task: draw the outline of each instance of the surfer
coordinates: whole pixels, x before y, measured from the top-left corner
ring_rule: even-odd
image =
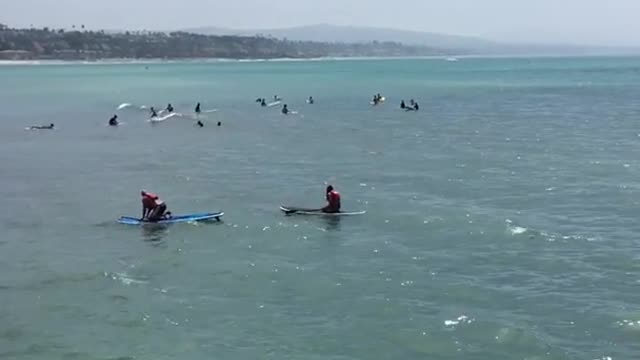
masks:
[[[109,122],[109,126],[118,126],[118,119],[117,121],[118,116],[114,114],[113,117],[110,118]]]
[[[262,107],[266,107],[267,106],[266,99],[262,98],[264,99],[261,99],[261,105]]]
[[[287,104],[284,104],[283,109],[282,107],[282,112],[284,115],[288,115],[289,111],[288,106],[287,108]]]
[[[198,120],[197,123],[198,126],[202,128],[203,126],[204,128],[204,125],[202,121]]]
[[[172,113],[174,110],[173,106],[171,106],[173,105],[169,103],[167,106],[166,111],[170,113]]]
[[[307,104],[314,104],[314,100],[312,96],[310,96],[307,102],[309,103]]]
[[[165,215],[165,213],[170,214],[167,210],[166,204],[155,194],[147,192],[143,190],[141,191],[142,201],[142,221],[148,221],[155,222],[161,220]]]
[[[218,128],[219,127],[222,125],[221,121],[218,121],[217,124]]]
[[[410,101],[410,105],[405,107],[405,110],[410,111],[417,111],[419,110],[419,106],[417,102],[415,102],[412,98]]]
[[[274,102],[280,101],[282,99],[278,97],[278,95],[274,95]]]
[[[405,101],[403,100],[402,99],[400,106],[401,109],[405,109],[406,107]]]
[[[198,102],[195,109],[195,113],[200,114],[201,112],[201,104]]]
[[[48,129],[54,129],[54,125],[52,122],[51,124],[47,126],[43,125],[35,125],[30,127],[29,129],[33,130]]]
[[[334,189],[332,185],[328,185],[326,189],[326,198],[328,205],[322,208],[322,212],[329,213],[336,213],[340,212],[341,204],[341,197],[339,193]]]
[[[151,114],[151,118],[155,118],[158,117],[157,113],[153,106],[150,109]]]

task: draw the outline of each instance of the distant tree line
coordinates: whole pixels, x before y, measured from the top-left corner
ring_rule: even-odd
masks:
[[[353,44],[281,40],[262,36],[215,36],[181,32],[149,32],[143,31],[133,32],[109,33],[102,31],[76,30],[74,25],[73,30],[43,28],[15,29],[0,24],[0,57],[6,58],[12,54],[35,59],[93,59],[126,58],[138,59],[153,58],[222,58],[245,59],[300,58],[327,57],[383,56],[409,56],[444,55],[443,51],[427,47],[403,45],[395,42],[377,42]]]

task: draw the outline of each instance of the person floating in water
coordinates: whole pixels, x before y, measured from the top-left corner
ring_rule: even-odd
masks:
[[[287,104],[284,104],[283,108],[282,109],[282,113],[286,115],[288,115],[289,111]]]
[[[282,98],[278,97],[278,95],[274,95],[274,101],[280,101],[281,99]]]
[[[198,102],[195,109],[195,113],[200,114],[201,112],[201,104]]]
[[[171,215],[167,210],[167,205],[155,194],[147,192],[143,190],[141,191],[142,201],[142,216],[141,220],[145,221],[156,222],[162,219],[166,215]]]
[[[417,102],[415,102],[412,98],[410,101],[410,105],[405,108],[408,111],[417,111],[419,110],[419,106]]]
[[[202,128],[203,126],[204,128],[204,123],[202,121],[198,120],[197,123],[198,126]]]
[[[151,118],[155,118],[158,117],[156,110],[155,111],[154,107],[151,107],[150,110],[151,114]]]
[[[109,126],[118,126],[119,123],[117,119],[119,117],[116,115],[112,115],[114,116],[110,118],[109,122]]]
[[[218,121],[217,124],[218,128],[219,127],[222,125],[221,121]]]
[[[405,101],[403,100],[402,99],[400,106],[401,109],[405,109],[406,107]]]
[[[262,98],[264,99],[261,99],[261,105],[262,107],[266,107],[267,106],[266,99]]]
[[[312,96],[310,96],[308,100],[307,99],[308,104],[314,104],[314,100]]]
[[[328,213],[339,213],[341,206],[341,197],[339,193],[334,189],[332,185],[328,185],[326,189],[326,199],[328,203],[322,210],[323,212]]]
[[[173,105],[169,103],[167,106],[166,111],[170,113],[172,113],[174,110],[173,106],[171,106]]]
[[[28,129],[34,130],[47,129],[52,130],[50,129],[54,129],[54,124],[52,123],[49,125],[36,125],[30,126],[30,128]]]

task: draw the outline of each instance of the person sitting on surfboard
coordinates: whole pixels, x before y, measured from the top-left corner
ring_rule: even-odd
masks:
[[[265,107],[267,106],[266,99],[262,98],[264,99],[261,99],[261,106]]]
[[[174,111],[174,110],[173,106],[169,103],[166,109],[166,111],[170,113]]]
[[[109,126],[117,126],[118,124],[118,119],[117,121],[118,116],[117,115],[113,115],[112,119],[111,117],[109,121]]]
[[[147,192],[143,190],[141,191],[142,201],[142,220],[145,221],[155,222],[161,220],[165,215],[165,211],[167,214],[171,214],[166,211],[168,206],[155,194]]]
[[[156,111],[153,106],[152,108],[151,106],[150,110],[151,114],[151,118],[154,118],[158,116]]]
[[[198,102],[195,109],[195,111],[198,115],[201,111],[201,104]]]
[[[282,113],[286,115],[289,113],[289,108],[288,110],[287,104],[285,104],[282,109]]]
[[[403,100],[402,99],[400,106],[401,109],[405,109],[406,107],[405,101]]]
[[[328,185],[326,189],[326,198],[328,205],[323,208],[322,207],[322,211],[326,213],[339,213],[341,206],[341,197],[339,193],[335,190],[332,185]]]
[[[314,100],[312,96],[310,96],[308,100],[307,99],[308,104],[314,104]]]

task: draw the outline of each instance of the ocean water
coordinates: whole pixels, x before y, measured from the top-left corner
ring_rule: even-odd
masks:
[[[0,66],[0,359],[501,359],[552,360],[635,359],[640,353],[640,202],[640,60],[636,58],[523,59],[397,60],[48,65]],[[115,223],[118,216],[140,214],[139,190],[157,191],[175,214],[222,210],[226,213],[222,223],[177,225],[169,227],[131,227]],[[341,218],[283,216],[278,205],[314,207],[323,205],[325,183],[332,183],[342,193],[344,210],[367,210],[367,215]],[[141,105],[164,108],[170,101],[183,116],[152,125]],[[283,116],[277,107],[261,108],[253,100],[278,94],[298,115]],[[422,105],[419,112],[401,112],[398,102],[414,98]],[[209,112],[201,115],[205,128],[194,127],[193,109],[197,101]],[[26,126],[54,122],[54,131],[24,131]],[[105,125],[115,112],[125,124],[115,129]],[[379,91],[387,102],[372,108],[370,98]],[[304,103],[308,95],[316,99],[314,106]],[[123,102],[135,105],[115,111]]]

